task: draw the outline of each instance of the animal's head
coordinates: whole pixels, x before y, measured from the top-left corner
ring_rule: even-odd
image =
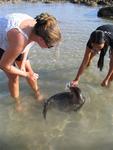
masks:
[[[69,87],[71,92],[73,96],[73,103],[83,104],[85,102],[85,98],[82,94],[81,89],[78,87],[70,87],[72,86]]]

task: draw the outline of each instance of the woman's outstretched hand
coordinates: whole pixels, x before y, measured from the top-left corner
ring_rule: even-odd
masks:
[[[107,80],[103,80],[101,84],[101,86],[106,87],[110,86],[109,85],[109,81]]]
[[[73,88],[74,87],[78,86],[78,80],[74,80],[70,82],[70,84]]]

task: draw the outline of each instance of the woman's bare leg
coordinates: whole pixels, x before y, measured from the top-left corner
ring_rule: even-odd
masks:
[[[113,53],[111,49],[109,56],[110,59],[109,68],[111,64],[112,66],[113,62]],[[109,85],[112,80],[113,82],[113,73],[112,73],[108,82]]]
[[[39,100],[37,101],[42,101],[43,100],[43,96],[41,94],[40,89],[37,83],[37,80],[35,80],[31,77],[32,78],[28,78],[27,80],[30,86],[33,90],[37,99]],[[35,73],[33,71],[29,60],[27,60],[26,63],[26,71],[30,72],[31,74]]]
[[[33,71],[29,60],[26,60],[25,66],[25,70],[31,74],[31,77],[26,79],[28,80],[27,81],[30,86],[34,92],[36,97],[38,100],[38,101],[42,101],[43,100],[43,96],[41,95],[39,87],[37,83],[37,79],[34,79],[32,76],[34,72]],[[17,63],[19,67],[20,67],[20,63]]]
[[[17,111],[21,111],[22,110],[21,103],[19,97],[19,76],[17,75],[13,75],[6,72],[5,73],[7,76],[9,80],[8,83],[10,93],[16,104],[16,109]]]

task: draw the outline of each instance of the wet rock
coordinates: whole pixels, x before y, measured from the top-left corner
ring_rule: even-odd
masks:
[[[80,1],[76,0],[70,0],[71,3],[80,4]]]
[[[41,2],[48,4],[52,3],[52,1],[50,0],[44,0]]]
[[[101,0],[96,3],[99,5],[107,5],[107,3],[102,0]]]
[[[88,7],[89,6],[96,7],[97,5],[97,3],[93,1],[89,1],[85,3]]]
[[[99,10],[97,14],[98,17],[113,18],[113,7],[104,7],[100,9]]]
[[[31,3],[36,3],[38,1],[36,0],[30,0]]]

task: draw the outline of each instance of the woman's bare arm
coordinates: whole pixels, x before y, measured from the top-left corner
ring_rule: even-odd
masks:
[[[110,81],[110,79],[113,74],[113,52],[111,52],[110,57],[109,69],[107,74],[104,80],[102,81],[101,85],[104,86],[108,86],[108,85]]]
[[[84,57],[80,66],[77,74],[75,78],[71,83],[72,86],[78,86],[78,83],[80,79],[80,77],[83,73],[84,71],[88,66],[90,62],[95,55],[95,54],[92,53],[91,48],[90,50],[87,46],[86,49],[84,56]]]
[[[27,77],[28,74],[26,74],[28,73],[19,69],[14,66],[13,65],[13,64],[15,60],[25,47],[27,45],[27,41],[23,35],[17,30],[15,29],[10,30],[7,34],[8,38],[8,43],[9,45],[4,54],[1,60],[0,61],[0,68],[5,71],[12,74],[16,74],[24,77]]]
[[[91,62],[90,58],[92,53],[91,54],[91,49],[87,48],[86,49],[83,60],[81,64],[77,74],[75,80],[79,80],[80,78],[80,77],[87,66],[87,65],[90,59]]]

